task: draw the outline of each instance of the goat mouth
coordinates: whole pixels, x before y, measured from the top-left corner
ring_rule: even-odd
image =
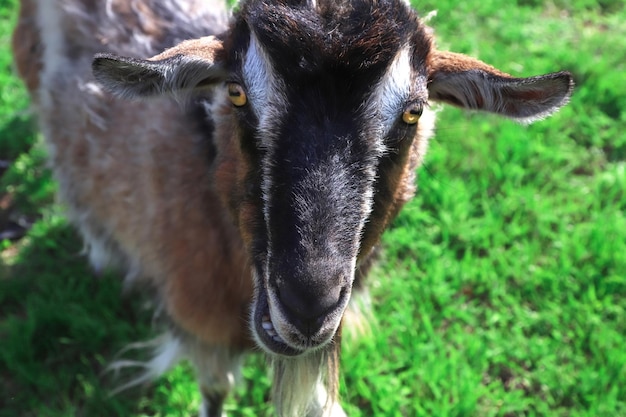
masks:
[[[283,356],[295,357],[304,354],[305,351],[293,347],[287,344],[277,332],[272,321],[266,292],[262,285],[259,291],[254,309],[253,317],[253,330],[258,342],[263,348],[271,353]]]

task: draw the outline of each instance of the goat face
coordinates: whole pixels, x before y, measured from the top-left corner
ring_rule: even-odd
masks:
[[[417,123],[409,124],[401,119],[404,111],[414,112],[416,121],[427,100],[425,61],[430,45],[418,22],[404,5],[391,3],[376,19],[364,5],[355,2],[352,9],[336,6],[334,10],[312,10],[309,6],[267,6],[248,3],[242,10],[240,36],[230,46],[230,88],[235,94],[235,111],[239,126],[250,120],[250,129],[238,139],[249,142],[244,148],[258,173],[256,184],[256,227],[251,244],[257,288],[252,317],[253,328],[258,342],[273,352],[296,354],[327,344],[336,332],[349,299],[360,254],[367,255],[375,238],[368,239],[370,247],[363,245],[365,235],[378,236],[393,200],[389,197],[386,206],[373,211],[377,185],[389,180],[390,173],[380,171],[380,160],[385,157],[403,160],[417,132]],[[236,103],[242,93],[247,96],[247,104]],[[391,29],[396,21],[403,22],[403,28]]]
[[[221,114],[236,133],[227,139],[239,144],[238,170],[243,184],[233,185],[226,200],[247,244],[253,267],[256,290],[252,310],[252,331],[260,345],[274,354],[297,355],[327,344],[335,335],[350,297],[355,271],[361,258],[368,255],[395,207],[393,198],[401,182],[409,150],[419,131],[428,128],[417,123],[427,102],[427,74],[425,64],[431,45],[422,25],[403,2],[381,2],[381,9],[372,15],[369,2],[361,1],[350,4],[270,4],[266,2],[248,2],[241,7],[229,33],[170,52],[150,63],[126,59],[124,71],[134,71],[139,81],[123,88],[146,89],[164,81],[178,89],[219,80],[224,82],[225,94],[215,98],[212,114]],[[191,71],[193,65],[203,66],[188,49],[211,56],[213,73]],[[95,66],[97,76],[113,57],[103,55]],[[230,109],[225,114],[223,96],[228,96]],[[174,69],[170,75],[162,77],[166,66]]]
[[[428,31],[403,0],[293,1],[250,0],[241,5],[228,31],[219,36],[187,41],[147,61],[104,55],[97,56],[93,67],[97,79],[119,95],[134,96],[217,87],[210,99],[210,115],[216,124],[215,136],[218,152],[215,169],[216,187],[220,190],[246,245],[253,268],[255,291],[251,314],[253,334],[261,347],[273,354],[296,356],[329,344],[338,330],[360,262],[367,258],[385,227],[413,192],[414,169],[421,161],[432,126],[432,116],[427,105],[428,98],[525,119],[546,114],[565,102],[572,81],[565,73],[525,80],[513,79],[474,59],[433,51]]]

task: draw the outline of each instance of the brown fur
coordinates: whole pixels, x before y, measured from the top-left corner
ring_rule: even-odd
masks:
[[[42,46],[38,31],[34,30],[36,24],[34,17],[36,7],[32,0],[24,0],[20,2],[20,8],[17,23],[12,36],[12,48],[18,73],[24,82],[29,91],[33,92],[37,90],[39,86],[39,75],[43,65],[41,60]]]
[[[511,76],[477,59],[461,54],[452,52],[435,50],[430,56],[428,68],[430,68],[429,76],[432,77],[435,73],[442,74],[463,72],[473,70],[481,70],[487,73],[505,77],[511,77]]]
[[[140,280],[149,277],[158,287],[167,312],[177,325],[206,344],[230,346],[240,349],[252,346],[247,330],[247,308],[253,291],[248,262],[236,228],[224,216],[220,198],[207,171],[202,138],[192,123],[179,123],[186,118],[179,105],[168,99],[156,99],[147,103],[127,102],[111,99],[92,84],[83,84],[72,76],[56,75],[57,84],[45,86],[45,92],[38,91],[42,66],[40,36],[34,23],[35,5],[31,0],[22,1],[20,19],[13,38],[14,55],[19,72],[36,102],[43,93],[49,100],[38,105],[44,132],[51,141],[51,157],[63,202],[71,202],[67,213],[87,235],[109,247],[115,246],[115,261],[132,267],[133,260],[141,263]],[[163,31],[164,23],[148,13],[142,22],[151,22],[145,29],[152,37]],[[125,19],[129,18],[127,2],[115,2],[114,6]],[[90,69],[86,61],[82,70],[84,81],[90,82]],[[212,275],[222,277],[219,288],[208,278]],[[150,126],[134,124],[135,120],[150,120]],[[148,202],[149,212],[137,211],[137,207],[143,206]],[[93,45],[94,52],[104,49],[105,45]],[[229,172],[221,176],[230,181]],[[139,9],[148,10],[144,3]],[[221,190],[231,188],[227,183]]]
[[[102,132],[108,139],[90,142],[72,141],[67,134],[67,126],[55,126],[50,128],[58,139],[55,145],[64,151],[57,153],[54,164],[62,172],[58,179],[75,178],[88,171],[91,176],[80,182],[62,186],[65,201],[89,203],[88,214],[102,224],[107,234],[115,234],[117,242],[129,257],[141,260],[146,275],[163,287],[166,310],[178,325],[206,343],[239,346],[249,345],[245,314],[252,290],[246,258],[236,230],[227,220],[214,215],[222,210],[217,194],[211,188],[205,161],[200,148],[194,152],[194,144],[185,146],[185,141],[199,140],[194,131],[168,119],[155,120],[151,116],[163,112],[183,118],[177,105],[158,100],[146,106],[133,103],[124,105],[124,111],[119,111],[109,102],[110,122]],[[126,128],[116,134],[118,127],[130,124],[136,116],[154,120],[151,133],[129,143]],[[70,136],[91,135],[100,130],[87,119],[82,120],[84,128]],[[212,275],[223,277],[219,288],[208,278]],[[142,206],[150,200],[149,212],[136,211],[136,207]],[[198,190],[197,184],[208,184]],[[179,167],[180,172],[173,172],[173,167]],[[182,207],[177,201],[186,201]],[[47,126],[55,125],[51,119]]]
[[[222,49],[222,42],[217,38],[213,36],[197,39],[187,40],[149,59],[156,61],[166,59],[178,55],[192,55],[211,61],[216,60],[215,51]]]
[[[162,17],[155,13],[146,3],[138,2],[131,2],[127,0],[116,0],[112,2],[112,9],[129,27],[136,28],[151,38],[162,41],[167,32],[165,29],[168,23],[162,19]],[[94,1],[94,5],[98,3]]]

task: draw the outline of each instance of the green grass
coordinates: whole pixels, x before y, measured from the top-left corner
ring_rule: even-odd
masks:
[[[439,10],[431,23],[437,30],[440,48],[472,54],[511,73],[525,76],[565,69],[572,71],[578,84],[571,103],[552,118],[527,127],[494,117],[449,109],[441,110],[437,133],[419,178],[420,191],[384,237],[385,255],[370,279],[377,320],[372,335],[344,346],[341,397],[349,416],[559,416],[626,417],[626,85],[626,11],[621,0],[560,0],[471,0],[464,2],[420,1],[420,11]],[[0,0],[0,159],[13,162],[0,181],[0,223],[37,220],[26,236],[18,241],[3,241],[0,271],[0,416],[175,416],[192,414],[200,402],[190,369],[182,364],[151,386],[108,398],[116,380],[100,372],[124,345],[152,337],[151,316],[137,296],[120,297],[121,285],[115,276],[94,277],[80,253],[81,243],[51,200],[54,185],[43,165],[42,150],[27,110],[29,102],[19,81],[12,75],[9,39],[18,0]],[[260,357],[251,357],[244,371],[244,382],[226,407],[231,416],[269,416],[268,380]]]

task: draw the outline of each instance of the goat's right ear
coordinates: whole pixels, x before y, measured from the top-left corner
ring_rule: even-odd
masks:
[[[430,99],[454,105],[462,108],[492,112],[524,123],[528,123],[548,116],[567,103],[572,93],[574,82],[571,74],[565,71],[527,78],[516,78],[502,72],[476,59],[460,54],[435,50],[432,54],[428,88]]]
[[[197,88],[210,86],[224,80],[227,75],[223,62],[224,51],[222,42],[213,36],[185,41],[148,60],[122,57],[110,54],[97,54],[92,64],[93,73],[97,81],[101,83],[107,91],[121,97],[130,98],[152,96],[166,93],[177,94]]]

